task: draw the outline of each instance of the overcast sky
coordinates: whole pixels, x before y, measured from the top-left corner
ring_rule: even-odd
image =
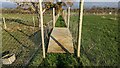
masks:
[[[87,8],[91,8],[93,6],[106,7],[118,7],[118,3],[116,3],[120,0],[85,0],[86,4],[85,2],[85,7]],[[5,3],[7,2],[4,0],[0,0],[0,2],[2,1],[3,2],[1,6],[1,3],[0,4],[0,8],[3,8],[1,7],[6,8],[16,8],[17,4],[16,6],[16,3],[9,2]],[[78,2],[80,1],[77,0],[76,2],[78,3],[74,3],[73,6],[75,8],[79,8],[79,3]]]
[[[120,0],[84,0],[87,2],[119,2]]]
[[[86,2],[119,2],[120,0],[83,0]],[[7,2],[11,0],[1,0],[0,1],[1,2],[6,2],[7,1]],[[81,0],[71,0],[75,2],[79,2]],[[17,1],[21,1],[19,0],[14,0]],[[33,0],[29,0],[27,1],[31,1]],[[22,1],[23,1],[24,0],[22,0]]]

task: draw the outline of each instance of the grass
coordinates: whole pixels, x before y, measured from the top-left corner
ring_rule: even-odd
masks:
[[[44,59],[44,60],[40,65],[40,67],[43,66],[47,67],[50,66],[60,67],[65,66],[77,66],[78,64],[76,60],[73,56],[72,54],[47,54],[46,59]]]
[[[83,64],[83,66],[114,66],[118,65],[119,54],[118,49],[118,20],[112,20],[109,18],[114,18],[117,16],[113,15],[105,15],[106,18],[102,18],[102,16],[100,15],[85,15],[84,18],[83,23],[82,36],[81,57],[81,61]],[[70,25],[71,23],[71,29],[70,29],[74,38],[74,39],[78,39],[76,37],[77,32],[74,30],[78,30],[78,28],[73,28],[76,26],[78,26],[74,24],[78,22],[74,20],[78,18],[74,16],[70,18],[72,19]]]
[[[44,59],[42,59],[42,53],[41,49],[36,53],[30,64],[30,66],[40,66],[38,67],[45,66],[57,66],[55,67],[64,66],[70,66],[75,67],[79,65],[84,66],[114,66],[118,65],[120,59],[119,58],[120,56],[118,50],[118,41],[119,43],[118,36],[118,20],[110,19],[118,16],[112,15],[104,15],[105,18],[104,19],[102,15],[84,15],[83,25],[82,34],[81,58],[79,59],[76,58],[77,41],[78,21],[78,15],[71,15],[70,22],[70,29],[71,33],[72,33],[75,50],[75,54],[46,54],[46,58]],[[29,25],[33,25],[32,20],[33,19],[31,19],[33,15],[27,14],[22,15],[18,14],[3,14],[4,17],[8,19],[14,19],[17,21],[6,21],[8,29],[7,32],[4,29],[3,32],[3,51],[10,50],[11,52],[15,52],[17,53],[23,50],[20,57],[21,57],[19,61],[17,62],[23,62],[23,60],[28,60],[24,58],[26,58],[32,54],[37,46],[39,45],[38,41],[40,41],[40,39],[39,37],[38,39],[39,33],[37,34],[38,36],[36,36],[37,38],[34,38],[33,34],[39,30],[39,29],[40,28],[36,27],[35,28],[34,32],[31,26],[26,26]],[[56,27],[61,26],[59,27],[63,27],[65,26],[64,22],[61,17],[57,20]],[[52,18],[47,17],[49,16],[44,16],[44,21],[48,22]],[[15,30],[19,28],[24,32],[20,32],[19,30]],[[23,43],[27,48],[21,47]],[[16,39],[14,38],[18,39],[19,41],[18,43],[18,41],[14,40]],[[20,23],[20,22],[25,23],[26,24],[21,24]],[[37,19],[35,15],[35,20],[37,20]],[[36,26],[39,24],[37,23],[36,23]],[[34,43],[32,39],[34,39]],[[22,44],[20,44],[19,42],[21,42]],[[62,24],[61,22],[62,20]],[[31,39],[30,38],[31,36]]]
[[[45,67],[52,66],[60,67],[63,66],[70,66],[74,67],[79,66],[115,66],[119,65],[119,60],[118,62],[120,55],[119,57],[118,44],[118,20],[110,19],[118,16],[112,15],[105,15],[106,19],[105,17],[104,19],[102,15],[85,15],[84,17],[83,24],[82,35],[81,58],[79,59],[76,58],[75,54],[77,53],[69,55],[67,54],[47,54],[45,58],[41,64],[40,62],[38,66],[47,66]],[[70,21],[70,30],[72,34],[73,38],[73,39],[75,50],[76,53],[77,46],[77,41],[78,21],[78,16],[76,16],[72,15]],[[60,27],[65,26],[57,23],[61,21],[57,21],[56,25],[58,26],[56,27]],[[63,20],[60,18],[59,18],[59,19]]]
[[[63,22],[65,22],[62,17],[61,15],[56,22],[55,27],[66,27],[66,24]]]
[[[3,17],[5,17],[7,26],[7,29],[3,29],[2,37],[3,35],[2,41],[3,45],[2,43],[2,52],[6,51],[10,51],[11,53],[15,53],[17,58],[17,60],[12,64],[17,65],[17,64],[20,65],[24,65],[29,59],[36,50],[40,44],[41,39],[40,38],[40,33],[37,20],[36,15],[30,14],[3,14]],[[35,20],[36,24],[36,27],[33,27],[32,15],[33,16],[34,16],[36,21]],[[50,20],[45,20],[45,22],[47,22]],[[49,16],[48,19],[50,18]]]

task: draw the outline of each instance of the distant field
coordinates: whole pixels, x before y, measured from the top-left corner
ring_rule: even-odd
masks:
[[[80,60],[77,59],[75,55],[77,54],[70,54],[72,55],[66,54],[47,54],[46,58],[43,62],[41,57],[42,55],[42,54],[40,49],[35,55],[30,64],[30,66],[62,66],[60,65],[75,66],[79,65],[88,66],[104,66],[108,65],[109,66],[118,65],[119,60],[118,49],[118,21],[117,16],[113,15],[85,15],[84,17],[83,24],[82,37],[81,56]],[[40,39],[40,35],[38,26],[38,22],[36,22],[36,26],[37,27],[33,28],[32,16],[34,16],[35,18],[35,20],[37,20],[36,16],[35,15],[27,14],[21,15],[23,14],[3,14],[3,18],[4,16],[7,20],[6,19],[7,27],[8,27],[7,31],[3,30],[3,37],[2,41],[3,45],[3,51],[9,50],[10,51],[17,54],[17,53],[21,53],[20,60],[18,60],[18,64],[19,64],[21,60],[21,64],[25,58],[26,61],[29,55],[30,57],[31,55],[35,50],[38,47]],[[78,27],[77,29],[78,21],[78,15],[72,15],[70,21],[70,30],[72,34],[75,50],[76,53],[77,43],[77,35]],[[51,16],[47,15],[49,16],[44,16],[44,21],[45,23],[50,21],[52,18],[52,16]],[[57,26],[62,26],[61,24],[57,24]],[[33,34],[37,32],[37,36]],[[60,22],[59,20],[58,23]]]

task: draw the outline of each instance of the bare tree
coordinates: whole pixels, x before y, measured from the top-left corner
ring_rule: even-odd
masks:
[[[43,8],[43,13],[47,10],[51,8],[55,8],[56,10],[55,11],[55,15],[56,15],[62,11],[62,6],[64,6],[68,7],[73,5],[72,1],[71,3],[70,0],[66,1],[65,0],[61,0],[61,2],[57,2],[57,0],[56,1],[56,3],[53,2],[56,0],[43,0],[45,2],[42,3],[44,10]],[[39,4],[39,2],[16,2],[18,6],[18,8],[24,8],[28,9],[33,12],[37,14],[38,21],[39,23],[39,28],[40,26],[40,12],[39,7],[40,9]]]

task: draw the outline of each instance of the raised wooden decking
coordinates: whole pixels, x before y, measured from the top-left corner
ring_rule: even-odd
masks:
[[[72,36],[68,28],[64,27],[56,27],[54,28],[53,29],[53,30],[50,36],[50,38],[48,48],[47,53],[74,53],[74,49],[72,40]]]

